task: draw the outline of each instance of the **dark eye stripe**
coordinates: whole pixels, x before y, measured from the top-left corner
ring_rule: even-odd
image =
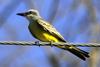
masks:
[[[30,12],[26,12],[27,15],[31,13]]]
[[[36,12],[28,11],[30,12],[26,12],[26,14],[30,14],[37,15],[37,13]]]
[[[32,14],[34,12],[31,11],[28,13]]]

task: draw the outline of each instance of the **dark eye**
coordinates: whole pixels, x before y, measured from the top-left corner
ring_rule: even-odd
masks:
[[[34,12],[31,11],[28,13],[32,14]]]
[[[37,15],[37,13],[32,11],[29,11],[29,14]]]

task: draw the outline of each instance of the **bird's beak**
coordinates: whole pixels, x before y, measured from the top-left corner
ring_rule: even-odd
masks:
[[[26,16],[26,15],[25,11],[24,13],[18,13],[16,14],[22,16]]]

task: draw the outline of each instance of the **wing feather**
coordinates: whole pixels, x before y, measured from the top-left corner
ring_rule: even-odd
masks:
[[[43,29],[51,34],[56,37],[62,42],[67,42],[65,40],[59,32],[49,23],[41,19],[38,19],[37,21],[39,24]]]

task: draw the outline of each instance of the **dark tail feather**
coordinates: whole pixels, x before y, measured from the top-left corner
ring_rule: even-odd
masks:
[[[89,53],[78,48],[74,47],[65,47],[67,48],[63,48],[61,49],[67,50],[72,53],[78,57],[83,60],[86,60],[86,56],[88,59],[89,55],[88,56]]]

